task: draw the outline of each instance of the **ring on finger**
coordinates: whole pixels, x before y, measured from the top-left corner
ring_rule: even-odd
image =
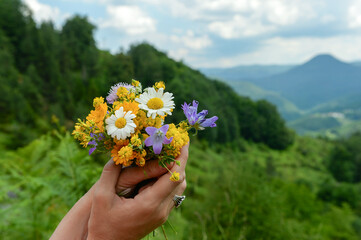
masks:
[[[183,201],[186,197],[185,195],[179,196],[180,195],[175,195],[173,198],[173,200],[175,204],[175,208],[179,208]]]
[[[126,188],[117,193],[118,196],[122,197],[126,197],[132,194],[134,189],[130,187],[131,188]]]

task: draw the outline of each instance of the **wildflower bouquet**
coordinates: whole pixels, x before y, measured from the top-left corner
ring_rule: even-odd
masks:
[[[95,151],[102,152],[111,152],[111,156],[116,165],[121,164],[124,166],[129,166],[133,164],[140,166],[144,166],[147,160],[157,159],[160,165],[166,168],[166,164],[173,162],[180,163],[175,160],[180,153],[181,148],[189,142],[188,131],[193,128],[197,131],[202,130],[206,127],[216,127],[215,121],[219,118],[216,116],[206,119],[207,109],[197,113],[198,102],[194,100],[192,104],[183,103],[182,107],[187,119],[176,125],[172,123],[168,124],[164,124],[166,116],[171,115],[175,105],[173,99],[173,94],[165,91],[165,86],[163,82],[158,82],[152,87],[147,88],[143,90],[139,81],[133,80],[131,84],[123,83],[118,83],[111,88],[105,102],[103,97],[96,97],[93,101],[94,110],[91,111],[85,120],[78,120],[73,131],[74,138],[78,140],[83,147],[90,147],[89,151],[89,155]],[[169,180],[175,181],[179,181],[179,173],[173,172]]]

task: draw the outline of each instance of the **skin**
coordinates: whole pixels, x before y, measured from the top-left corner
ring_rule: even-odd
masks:
[[[176,163],[168,166],[172,172],[176,171],[180,173],[180,179],[176,183],[169,180],[170,174],[166,169],[159,166],[157,161],[149,161],[143,168],[139,167],[121,169],[121,166],[115,164],[110,160],[105,166],[100,178],[93,186],[73,207],[62,220],[50,238],[51,240],[70,239],[109,240],[133,240],[142,238],[164,223],[167,219],[174,205],[173,198],[175,194],[182,195],[186,187],[185,174],[185,169],[188,157],[188,152],[189,144],[182,148],[180,156],[176,159],[182,163],[179,167]],[[142,187],[134,198],[129,198],[119,197],[116,193],[126,189],[131,188],[146,179],[155,179]]]

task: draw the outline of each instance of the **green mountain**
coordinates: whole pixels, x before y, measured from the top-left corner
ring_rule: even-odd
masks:
[[[295,104],[299,108],[304,110],[309,109],[323,103],[339,98],[358,93],[361,88],[361,68],[354,66],[354,65],[342,62],[330,55],[318,55],[309,61],[286,72],[261,79],[255,80],[252,82],[265,89],[275,91]]]
[[[200,71],[209,77],[223,80],[227,81],[236,82],[242,80],[246,80],[253,79],[262,78],[288,71],[290,69],[295,65],[250,65],[248,66],[239,66],[228,68],[201,68]]]
[[[209,79],[198,71],[170,58],[164,53],[145,43],[131,46],[128,52],[114,54],[100,50],[96,46],[93,34],[96,27],[89,22],[87,17],[75,16],[69,18],[61,29],[55,29],[51,22],[45,22],[39,25],[35,24],[31,14],[24,14],[29,9],[19,0],[1,0],[0,5],[0,78],[0,107],[0,130],[11,135],[11,145],[15,148],[23,145],[51,129],[51,120],[72,130],[76,118],[85,118],[92,107],[92,98],[99,96],[106,97],[111,86],[119,82],[130,82],[132,78],[139,80],[146,88],[159,81],[164,81],[168,91],[174,93],[177,110],[168,120],[178,122],[185,118],[180,106],[186,102],[199,101],[199,111],[206,108],[211,116],[218,115],[217,127],[212,131],[200,132],[198,136],[212,143],[223,143],[236,144],[242,139],[263,143],[273,148],[283,149],[292,144],[294,134],[286,128],[285,123],[273,105],[265,101],[256,102],[236,94],[232,88],[222,82]]]
[[[259,100],[264,99],[276,105],[279,111],[283,118],[287,121],[293,120],[298,118],[304,113],[297,108],[294,104],[279,94],[273,91],[265,90],[249,82],[239,81],[231,82],[227,81],[239,95],[249,97],[254,100]]]
[[[319,113],[332,112],[339,112],[345,114],[347,114],[349,118],[353,119],[357,119],[361,118],[356,116],[352,116],[353,113],[357,114],[361,109],[361,93],[357,93],[336,99],[319,105],[309,110],[310,113],[314,113],[321,112]]]
[[[359,120],[361,116],[361,94],[359,93],[361,89],[361,68],[358,62],[350,63],[345,63],[338,60],[330,55],[324,54],[315,57],[309,61],[299,66],[284,66],[283,70],[276,67],[273,72],[271,71],[269,76],[259,77],[251,77],[248,73],[247,67],[233,68],[245,71],[239,73],[235,71],[215,69],[208,69],[205,73],[215,76],[230,84],[238,94],[249,97],[256,100],[261,99],[265,99],[276,105],[280,113],[287,121],[288,126],[296,130],[299,134],[324,135],[333,137],[337,137],[352,133],[351,129],[360,129]],[[249,77],[247,81],[241,79],[241,75]],[[264,72],[265,71],[261,71],[261,76]],[[276,73],[279,69],[280,73]]]

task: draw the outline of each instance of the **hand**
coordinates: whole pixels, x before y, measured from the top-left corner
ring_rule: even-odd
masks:
[[[132,188],[144,180],[156,178],[157,180],[149,183],[140,189],[138,196],[133,199],[127,199],[116,197],[127,203],[122,203],[124,207],[131,206],[132,202],[139,204],[134,211],[130,211],[132,215],[137,208],[143,207],[146,208],[151,208],[151,204],[160,205],[164,206],[163,210],[156,213],[160,215],[155,216],[161,223],[165,221],[174,203],[172,200],[174,194],[181,195],[186,187],[185,176],[185,168],[188,156],[188,145],[182,149],[181,154],[178,158],[181,162],[181,167],[174,164],[170,166],[170,170],[180,172],[180,180],[176,183],[171,182],[165,168],[159,166],[156,160],[150,161],[143,167],[128,168],[121,170],[119,166],[115,166],[112,162],[108,163],[105,167],[101,178],[73,207],[63,219],[53,234],[51,239],[86,239],[88,232],[88,225],[92,208],[95,206],[95,212],[102,207],[98,200],[108,199],[107,206],[109,209],[109,199],[112,198],[111,207],[115,203],[119,203],[114,196],[115,192],[119,192],[129,188]],[[102,192],[94,191],[100,189],[99,184],[104,176],[113,175],[119,175],[116,186],[111,190],[108,186],[106,197],[101,198]],[[139,233],[129,234],[129,239],[136,239],[147,234],[160,225],[154,223],[154,228],[145,227],[142,229],[135,229]],[[89,228],[89,239],[97,238],[99,230],[97,226]],[[125,211],[120,215],[125,217],[109,232],[119,229],[119,224],[123,221],[127,222],[132,225]],[[99,221],[100,214],[92,214],[92,223]],[[148,192],[153,190],[147,188],[153,188],[155,191],[164,193],[161,195],[149,194]],[[166,209],[165,199],[170,203]],[[173,191],[170,195],[166,196],[167,192]],[[116,214],[110,211],[108,216]],[[141,217],[146,224],[146,220],[143,215]],[[99,224],[108,224],[108,220]],[[133,223],[133,228],[140,222]],[[164,186],[168,187],[164,189],[158,189]],[[148,232],[144,229],[150,229]],[[147,199],[147,197],[154,197],[152,198]],[[109,194],[109,190],[113,194]],[[104,238],[102,235],[100,239]]]
[[[177,183],[169,180],[170,174],[164,174],[157,180],[143,187],[133,199],[128,199],[118,196],[115,189],[121,168],[110,162],[105,166],[101,177],[97,185],[94,193],[92,207],[88,227],[88,239],[92,240],[95,239],[140,239],[164,223],[167,219],[170,212],[174,206],[173,198],[175,194],[180,195],[184,192],[186,186],[185,177],[185,168],[188,156],[188,145],[181,150],[181,155],[177,158],[181,163],[181,167],[175,164],[170,168],[171,172],[176,171],[180,173],[180,179]],[[123,173],[121,173],[120,178],[122,177]]]

